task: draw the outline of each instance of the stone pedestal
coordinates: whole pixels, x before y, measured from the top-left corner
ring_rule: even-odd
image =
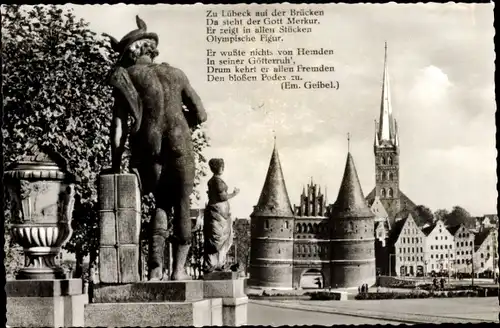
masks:
[[[226,280],[210,280],[213,276],[204,277],[204,286],[203,290],[205,298],[222,298],[222,316],[223,320],[222,324],[225,326],[239,326],[247,324],[247,320],[248,298],[245,293],[245,278]]]
[[[99,267],[100,283],[131,283],[140,281],[140,273],[139,269],[140,259],[140,250],[141,208],[139,187],[137,177],[133,174],[106,174],[99,177],[100,230]]]
[[[52,327],[85,326],[84,321],[84,309],[87,299],[87,295],[83,294],[82,280],[78,279],[63,279],[59,280],[25,280],[7,281],[5,288],[7,296],[7,326],[30,327]]]
[[[213,300],[207,299],[205,300],[182,302],[147,302],[125,303],[93,303],[85,307],[85,326],[92,327],[100,327],[104,326],[121,327],[172,326],[193,326],[198,327],[215,325],[221,323],[221,299],[215,299]]]
[[[131,326],[200,326],[221,325],[223,316],[222,307],[223,303],[222,298],[204,299],[204,282],[200,280],[190,281],[170,281],[144,282],[128,284],[108,285],[102,284],[95,286],[93,303],[85,306],[85,326],[112,326],[116,327]]]
[[[94,303],[119,303],[142,302],[163,302],[167,301],[176,302],[185,302],[198,301],[203,299],[203,281],[197,280],[191,281],[156,281],[135,283],[131,284],[115,285],[105,285],[101,284],[94,287]]]

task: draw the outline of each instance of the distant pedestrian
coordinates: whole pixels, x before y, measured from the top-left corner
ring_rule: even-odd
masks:
[[[361,293],[365,293],[364,284],[361,286]]]
[[[369,288],[368,284],[365,284],[365,289],[367,293],[369,292]]]

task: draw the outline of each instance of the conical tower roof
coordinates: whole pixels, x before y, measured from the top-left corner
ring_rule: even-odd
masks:
[[[332,208],[332,215],[336,218],[354,218],[359,217],[365,218],[374,216],[367,204],[361,188],[359,180],[352,156],[348,153],[343,179],[341,185],[337,199]]]
[[[266,178],[258,203],[254,208],[252,215],[252,217],[259,216],[285,217],[292,217],[294,216],[287,191],[279,157],[275,139],[274,147],[269,166]]]

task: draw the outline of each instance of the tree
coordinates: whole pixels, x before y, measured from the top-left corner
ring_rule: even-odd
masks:
[[[97,179],[100,172],[110,165],[110,126],[113,101],[111,88],[106,81],[117,57],[107,40],[98,36],[89,29],[89,23],[75,17],[71,10],[62,9],[57,6],[38,5],[27,8],[17,5],[2,6],[2,39],[4,124],[2,128],[3,138],[10,141],[4,145],[5,163],[13,162],[27,155],[33,155],[33,146],[38,144],[49,145],[67,159],[70,172],[81,178],[81,183],[76,186],[75,208],[73,214],[73,235],[65,247],[69,251],[75,253],[77,262],[76,276],[81,275],[83,258],[89,254],[93,264],[97,256],[99,232],[98,223]],[[206,170],[206,161],[201,152],[209,144],[203,130],[197,129],[192,133],[198,164],[196,185]],[[143,221],[149,221],[150,209],[155,203],[147,197],[143,203]],[[194,194],[194,199],[200,195]]]
[[[432,224],[434,219],[434,216],[431,210],[427,207],[423,205],[417,205],[412,211],[412,217],[413,215],[415,221],[418,226],[422,226],[426,224]]]
[[[250,224],[249,220],[243,219],[237,219],[233,222],[234,236],[234,245],[235,249],[236,257],[235,261],[243,271],[247,271],[248,262],[250,254]]]
[[[434,221],[442,220],[444,223],[445,218],[449,213],[449,211],[445,209],[438,209],[434,214]]]
[[[449,214],[444,217],[444,221],[447,226],[454,226],[458,225],[463,224],[468,228],[474,228],[475,226],[475,218],[471,216],[469,212],[463,208],[459,206],[454,206],[452,210]]]

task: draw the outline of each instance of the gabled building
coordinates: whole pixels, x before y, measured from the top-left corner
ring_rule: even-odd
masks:
[[[448,228],[449,232],[453,236],[455,247],[455,254],[454,261],[452,261],[452,267],[454,272],[459,273],[470,273],[471,269],[470,262],[472,258],[474,247],[474,234],[466,228],[464,224],[460,224],[460,225]]]
[[[487,272],[494,272],[498,274],[498,230],[493,227],[489,228],[485,228],[476,234],[474,240],[474,272],[477,274]]]
[[[398,129],[396,121],[393,116],[391,100],[389,76],[387,58],[387,44],[385,45],[385,52],[384,69],[382,87],[382,92],[379,121],[375,123],[374,151],[375,159],[375,188],[367,195],[366,200],[371,207],[378,197],[390,219],[394,221],[397,215],[403,210],[410,210],[417,206],[400,190],[399,159],[400,149]],[[377,204],[376,208],[380,207]]]
[[[490,228],[494,227],[499,228],[499,224],[498,215],[494,214],[488,214],[490,215],[486,215],[479,217],[476,218],[476,231],[480,231],[486,228]]]
[[[454,237],[446,227],[442,220],[438,220],[435,224],[423,228],[422,231],[426,236],[425,241],[425,256],[426,272],[429,273],[446,272],[452,269],[452,262],[455,258],[455,248]]]
[[[388,245],[389,231],[390,231],[387,218],[385,221],[375,221],[374,235],[375,239],[375,251],[376,269],[377,275],[389,275],[389,270],[388,259],[389,249]]]
[[[417,225],[411,214],[405,219],[400,219],[396,221],[393,229],[390,234],[389,242],[391,270],[391,274],[394,274],[398,276],[423,276],[425,273],[425,235]]]

